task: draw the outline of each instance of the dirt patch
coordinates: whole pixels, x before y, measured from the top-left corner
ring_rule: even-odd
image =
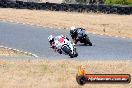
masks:
[[[36,10],[14,9],[0,9],[0,20],[14,21],[16,22],[32,24],[41,26],[45,26],[59,28],[63,29],[65,28],[67,29],[71,27],[72,26],[82,27],[86,29],[89,32],[94,32],[98,34],[104,34],[108,35],[109,34],[115,36],[123,36],[127,37],[132,38],[132,15],[124,15],[106,14],[102,14],[84,13],[66,12],[60,12],[48,11]]]
[[[76,78],[77,67],[82,64],[86,69],[87,73],[92,74],[111,74],[109,73],[115,74],[119,73],[120,74],[124,73],[125,74],[131,74],[132,76],[132,61],[83,61],[65,60],[51,60],[53,61],[47,60],[35,60],[17,61],[7,61],[1,60],[0,63],[0,88],[59,88],[101,88],[130,88],[132,87],[132,83],[128,84],[87,84],[83,86],[79,86],[76,82]]]

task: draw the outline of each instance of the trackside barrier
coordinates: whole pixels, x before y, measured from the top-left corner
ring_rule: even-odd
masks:
[[[9,1],[11,2],[7,1],[0,1],[0,7],[3,8],[10,8],[23,9],[27,9],[34,10],[32,9],[41,10],[46,10],[57,11],[61,11],[76,12],[92,12],[99,13],[114,14],[128,14],[126,15],[132,14],[132,6],[121,6],[105,5],[101,4],[97,5],[93,4],[83,5],[85,4],[67,4],[63,3],[59,4],[55,3],[41,3],[31,2],[15,1],[13,2]]]

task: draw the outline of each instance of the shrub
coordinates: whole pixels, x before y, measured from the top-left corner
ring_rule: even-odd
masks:
[[[104,0],[104,3],[107,4],[119,4],[123,5],[132,4],[132,0]]]

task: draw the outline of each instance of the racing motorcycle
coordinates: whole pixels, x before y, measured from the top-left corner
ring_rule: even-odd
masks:
[[[84,43],[85,45],[89,44],[89,46],[92,46],[92,44],[88,36],[86,35],[88,34],[83,34],[85,35],[78,36],[77,40],[78,39],[79,42],[80,40],[80,43]]]
[[[71,41],[69,41],[65,39],[64,38],[63,42],[56,42],[56,46],[58,50],[56,51],[61,54],[63,53],[70,56],[70,58],[73,58],[78,56],[78,54],[75,47],[75,44],[72,44]],[[61,43],[61,44],[60,45],[60,43]]]
[[[80,30],[77,30],[76,34],[74,34],[73,35],[71,34],[72,37],[74,35],[73,39],[73,40],[75,43],[75,44],[79,41],[81,42],[79,43],[84,43],[85,45],[89,44],[89,46],[92,46],[92,44],[89,38],[85,32],[84,31],[80,31],[83,29],[81,28],[77,28],[80,29]]]

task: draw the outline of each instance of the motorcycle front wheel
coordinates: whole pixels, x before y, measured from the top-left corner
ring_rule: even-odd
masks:
[[[78,52],[76,51],[76,47],[74,50],[74,57],[77,57],[78,56]]]
[[[70,58],[73,58],[74,56],[74,54],[71,54],[71,52],[65,45],[62,49],[64,52],[70,56]]]
[[[87,37],[86,35],[85,40],[85,44],[84,42],[85,45],[89,44],[89,46],[92,46],[91,40],[90,42],[88,35]]]

